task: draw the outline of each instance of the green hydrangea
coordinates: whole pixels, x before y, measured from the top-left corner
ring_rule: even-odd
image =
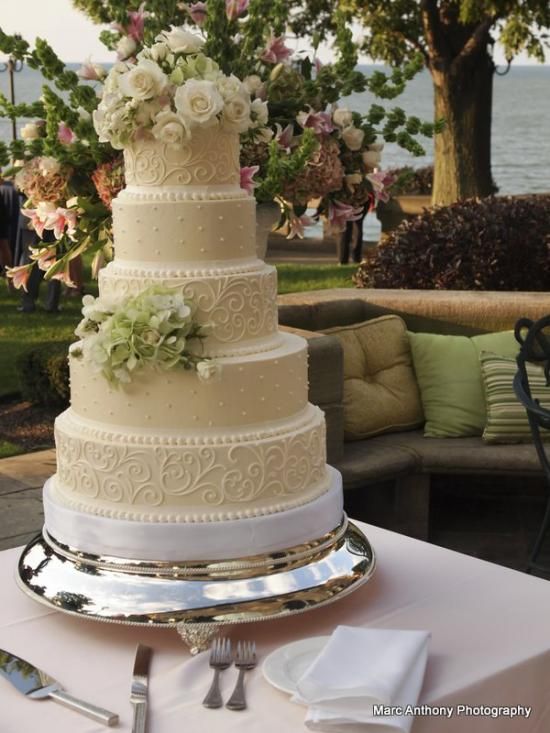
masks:
[[[72,353],[83,357],[114,386],[130,382],[137,371],[147,367],[162,370],[168,370],[179,366],[197,371],[201,379],[212,379],[217,373],[217,366],[207,359],[199,356],[191,347],[191,342],[204,336],[203,329],[194,321],[192,309],[180,292],[162,288],[152,288],[117,303],[104,298],[84,297],[82,313],[84,317],[74,333],[83,340]]]

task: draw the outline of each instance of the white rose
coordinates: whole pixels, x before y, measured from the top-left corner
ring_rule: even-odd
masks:
[[[221,367],[217,364],[211,361],[202,361],[197,364],[197,372],[198,376],[201,381],[212,381],[220,377],[221,373]]]
[[[180,118],[174,113],[170,111],[160,112],[156,117],[156,122],[152,129],[152,132],[156,139],[172,147],[176,147],[181,144],[183,140],[187,137],[187,132]]]
[[[250,104],[249,100],[240,95],[237,95],[225,103],[223,111],[223,119],[225,127],[238,132],[245,132],[250,126]]]
[[[343,128],[351,126],[353,122],[352,112],[347,108],[337,108],[333,113],[333,120],[334,124],[338,126]]]
[[[203,80],[190,79],[183,85],[177,88],[174,99],[175,105],[185,125],[192,125],[213,126],[217,120],[216,116],[223,108],[223,99],[214,82]]]
[[[363,152],[362,155],[363,162],[366,167],[372,169],[377,168],[381,161],[381,154],[378,152],[369,150]]]
[[[352,125],[344,128],[342,132],[342,137],[345,143],[350,150],[355,151],[360,149],[365,135],[364,131]]]
[[[167,83],[167,78],[158,65],[153,61],[144,59],[137,65],[127,72],[119,77],[119,87],[122,93],[126,96],[141,100],[146,100],[159,95]]]
[[[384,146],[384,142],[379,142],[378,140],[374,143],[370,143],[372,144],[368,145],[368,150],[376,152],[380,152],[383,150]]]
[[[167,44],[161,42],[157,42],[152,46],[150,50],[150,54],[153,60],[157,61],[161,61],[165,59],[169,52],[169,48]]]
[[[116,50],[117,54],[120,59],[126,59],[134,54],[137,48],[137,44],[135,40],[129,36],[121,37],[116,46]]]
[[[243,84],[246,89],[250,95],[255,94],[262,86],[262,82],[261,78],[257,75],[251,75],[243,78]]]
[[[175,53],[196,53],[201,49],[204,44],[204,40],[198,36],[180,27],[176,27],[172,26],[170,31],[167,31],[156,39],[158,40],[165,41],[171,50]]]
[[[228,100],[243,92],[243,86],[240,80],[236,76],[233,75],[229,76],[220,76],[217,80],[217,87],[224,99]]]
[[[36,139],[40,137],[40,126],[33,122],[30,122],[21,128],[20,133],[22,139],[26,141],[30,141]]]
[[[266,125],[268,121],[268,107],[267,103],[259,99],[253,99],[251,106],[251,115],[254,120],[256,125]]]
[[[39,168],[40,172],[43,176],[56,175],[60,170],[61,166],[60,162],[56,159],[52,157],[40,157]]]

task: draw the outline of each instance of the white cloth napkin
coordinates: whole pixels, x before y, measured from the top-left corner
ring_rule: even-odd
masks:
[[[408,733],[415,717],[407,715],[381,717],[373,714],[373,706],[379,704],[405,707],[417,703],[423,680],[427,659],[430,634],[426,631],[359,628],[338,626],[320,653],[297,682],[298,693],[292,700],[309,705],[305,725],[312,730],[336,731],[340,728],[348,733],[355,730],[367,733],[378,731]]]

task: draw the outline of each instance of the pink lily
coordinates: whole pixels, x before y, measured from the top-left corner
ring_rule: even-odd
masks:
[[[106,75],[105,69],[99,64],[93,64],[89,58],[81,66],[77,73],[80,78],[84,80],[95,81],[101,81]]]
[[[149,16],[148,12],[144,10],[146,3],[142,3],[137,11],[128,11],[127,15],[128,15],[129,22],[126,26],[121,23],[112,23],[111,27],[122,34],[130,37],[138,43],[143,39],[144,25],[144,20]]]
[[[33,264],[29,264],[6,269],[6,274],[16,289],[22,288],[27,292],[27,284],[32,270]]]
[[[58,272],[51,276],[51,279],[58,280],[65,284],[68,288],[72,288],[76,287],[74,281],[72,281],[69,270],[70,264],[67,260],[67,263],[64,269]]]
[[[69,209],[58,207],[55,212],[55,214],[45,223],[45,229],[52,230],[56,239],[60,239],[67,228],[67,234],[71,239],[76,231],[77,212],[73,209]]]
[[[276,123],[276,127],[277,131],[275,137],[275,139],[281,148],[283,148],[286,152],[290,151],[291,145],[294,135],[294,130],[293,125],[289,124],[283,129],[279,123]]]
[[[395,181],[395,176],[389,172],[377,171],[366,175],[366,177],[371,183],[373,187],[373,191],[376,202],[380,201],[384,202],[388,202],[390,198],[390,194],[388,189]]]
[[[302,215],[299,217],[295,215],[292,215],[288,222],[288,232],[287,239],[291,239],[296,236],[301,239],[305,238],[304,237],[304,227],[310,226],[314,223],[312,219],[306,215]]]
[[[315,134],[319,135],[328,134],[334,130],[331,114],[327,112],[314,112],[311,108],[308,112],[303,111],[298,114],[296,119],[303,128],[310,128],[314,130]]]
[[[36,263],[40,270],[47,271],[56,261],[56,246],[52,247],[48,247],[36,249],[34,248],[31,249],[31,259]]]
[[[362,207],[354,207],[339,201],[334,200],[329,202],[328,215],[329,222],[332,228],[336,231],[343,231],[345,228],[347,223],[349,222],[358,220],[362,214]]]
[[[258,184],[252,180],[254,176],[259,170],[259,166],[249,166],[240,168],[240,187],[246,191],[249,195],[253,194],[254,189]]]
[[[71,144],[77,140],[76,135],[70,127],[63,122],[59,122],[57,137],[59,142],[65,145]]]
[[[205,2],[200,2],[200,1],[192,4],[187,7],[189,14],[192,19],[198,26],[202,26],[206,20],[207,16],[207,6]]]
[[[30,219],[30,225],[38,235],[41,239],[45,228],[47,221],[47,217],[44,217],[39,214],[38,209],[22,208],[21,211],[22,214]]]
[[[236,19],[245,12],[248,8],[249,0],[225,0],[226,12],[227,17],[230,21]]]
[[[292,50],[285,46],[283,36],[276,37],[272,35],[269,40],[265,48],[260,56],[260,59],[267,63],[275,64],[285,60],[292,54]]]

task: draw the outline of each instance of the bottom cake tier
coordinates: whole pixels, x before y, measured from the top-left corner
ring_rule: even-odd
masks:
[[[105,557],[123,558],[130,560],[188,562],[238,559],[277,552],[316,540],[339,527],[343,520],[343,498],[341,476],[334,468],[327,467],[329,482],[328,490],[307,503],[286,510],[265,515],[228,520],[197,522],[152,522],[118,519],[87,513],[64,505],[56,489],[55,478],[49,479],[44,488],[45,529],[57,542],[83,553]]]

